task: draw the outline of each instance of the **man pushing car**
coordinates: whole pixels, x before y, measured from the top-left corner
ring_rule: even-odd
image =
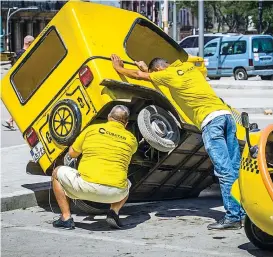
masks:
[[[219,179],[223,202],[226,213],[224,217],[215,223],[208,225],[208,229],[237,229],[241,228],[241,221],[244,217],[245,213],[232,197],[230,193],[232,184],[237,179],[240,165],[240,153],[239,144],[236,135],[236,125],[229,108],[221,100],[215,93],[199,70],[191,62],[181,62],[179,59],[170,65],[165,59],[159,58],[152,59],[148,67],[143,61],[135,62],[140,70],[125,69],[122,61],[118,56],[113,54],[111,57],[113,66],[118,73],[134,79],[150,81],[154,84],[156,88],[163,86],[167,87],[177,104],[197,127],[202,131],[202,136],[206,150],[214,166],[214,173]]]

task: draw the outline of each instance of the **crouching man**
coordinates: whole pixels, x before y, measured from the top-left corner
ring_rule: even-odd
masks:
[[[82,132],[69,149],[69,154],[71,158],[76,158],[82,153],[82,157],[77,170],[67,166],[59,166],[53,172],[52,176],[53,190],[62,214],[60,218],[53,222],[53,226],[61,228],[71,229],[75,228],[74,222],[70,212],[68,197],[72,199],[78,199],[111,204],[106,220],[109,225],[114,228],[121,228],[122,226],[119,217],[119,211],[125,203],[128,198],[131,184],[127,177],[128,168],[132,155],[137,151],[137,143],[136,139],[129,131],[125,129],[130,115],[129,110],[126,106],[120,105],[116,105],[111,111],[108,116],[108,122],[101,124],[94,124],[89,126]]]

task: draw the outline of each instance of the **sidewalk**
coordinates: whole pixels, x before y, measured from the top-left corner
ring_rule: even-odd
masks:
[[[28,145],[25,144],[21,145],[1,148],[1,210],[2,212],[15,209],[26,208],[39,205],[38,203],[48,202],[48,195],[50,187],[50,177],[46,176],[40,176],[30,175],[26,174],[26,167],[28,162],[31,158]]]

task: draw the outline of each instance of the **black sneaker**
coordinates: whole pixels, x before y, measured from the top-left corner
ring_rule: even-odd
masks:
[[[122,224],[119,218],[119,214],[118,216],[113,210],[109,210],[109,212],[107,214],[106,222],[108,223],[111,228],[120,229],[121,229],[123,225]]]
[[[236,230],[242,228],[241,221],[231,221],[225,218],[224,218],[214,223],[210,224],[206,227],[210,230],[214,229],[217,230]]]
[[[61,217],[59,219],[53,222],[53,227],[58,228],[60,228],[70,230],[75,229],[75,225],[74,221],[72,217],[65,221],[62,220]]]

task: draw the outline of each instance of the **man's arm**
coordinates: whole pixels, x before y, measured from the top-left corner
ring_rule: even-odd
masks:
[[[78,152],[74,150],[72,146],[70,146],[69,151],[69,156],[72,158],[77,158],[81,153]]]
[[[150,77],[148,72],[143,72],[145,71],[127,69],[123,67],[123,63],[119,56],[113,54],[111,57],[112,63],[115,70],[119,73],[130,78],[131,78],[139,80],[151,81]]]

